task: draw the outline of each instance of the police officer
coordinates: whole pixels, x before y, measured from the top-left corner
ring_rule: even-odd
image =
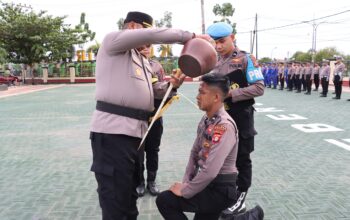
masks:
[[[315,87],[316,88],[312,91],[318,91],[320,79],[319,75],[320,71],[320,65],[318,63],[314,63],[314,65],[312,73],[312,78],[310,78],[314,81]]]
[[[288,78],[288,90],[286,91],[293,91],[294,81],[294,77],[295,71],[294,62],[289,62],[288,65],[288,74],[287,72]]]
[[[150,194],[154,196],[158,195],[160,191],[159,190],[155,182],[158,168],[158,157],[159,147],[161,142],[161,138],[163,133],[163,118],[161,117],[155,121],[147,136],[144,147],[144,151],[140,151],[140,181],[138,186],[136,189],[139,197],[142,197],[145,193],[145,183],[144,172],[145,168],[144,164],[145,154],[146,153],[147,184],[147,188]],[[153,72],[152,79],[152,83],[160,82],[164,82],[164,78],[165,74],[162,65],[155,59],[151,59],[151,49],[152,45],[148,44],[138,49],[142,55],[143,55],[147,58],[149,62]],[[154,108],[153,115],[155,114],[162,101],[162,96],[155,95],[154,104]]]
[[[177,182],[172,185],[169,190],[165,191],[158,195],[156,202],[158,208],[162,216],[167,220],[178,220],[187,219],[186,215],[182,212],[195,212],[194,219],[203,220],[217,220],[222,210],[234,201],[235,187],[237,175],[237,169],[235,164],[237,153],[238,132],[234,121],[225,110],[223,102],[229,91],[229,80],[225,77],[220,76],[213,74],[206,74],[201,79],[201,83],[198,92],[197,99],[198,107],[207,113],[202,117],[197,129],[197,136],[193,145],[184,176],[182,182]],[[256,207],[238,216],[230,219],[263,219],[264,213],[260,206]]]
[[[107,34],[102,43],[97,56],[96,73],[96,95],[97,105],[92,117],[91,136],[90,134],[93,157],[91,169],[95,174],[100,205],[102,210],[102,219],[107,220],[119,220],[123,219],[132,220],[137,219],[138,212],[136,204],[137,196],[136,188],[139,181],[138,149],[141,139],[148,127],[148,121],[154,108],[154,94],[163,95],[167,89],[170,83],[162,82],[151,85],[152,69],[147,59],[142,56],[136,48],[153,43],[184,43],[193,38],[196,34],[176,29],[169,29],[145,28],[151,26],[153,21],[152,17],[142,12],[129,12],[125,18],[123,30]],[[170,82],[176,88],[180,86],[184,78],[183,75],[179,78],[172,78]]]
[[[207,32],[216,42],[216,50],[219,54],[219,58],[217,64],[212,72],[221,74],[229,77],[231,86],[228,97],[225,100],[225,109],[236,122],[239,132],[239,142],[237,160],[236,165],[239,172],[237,180],[237,184],[239,195],[235,204],[231,206],[223,212],[223,216],[232,215],[245,210],[245,199],[252,180],[252,164],[250,154],[254,149],[254,137],[257,133],[254,127],[254,97],[263,95],[264,91],[264,85],[262,75],[254,57],[241,50],[234,44],[235,36],[232,32],[233,30],[232,26],[223,22],[217,22],[208,27]]]
[[[312,69],[310,62],[306,62],[306,66],[304,68],[305,82],[306,86],[306,90],[307,90],[305,94],[307,95],[311,95],[311,89],[312,83],[311,78],[313,70]]]
[[[322,88],[322,92],[320,96],[321,97],[327,97],[328,89],[329,85],[330,69],[329,65],[328,64],[328,60],[324,60],[322,63],[322,68],[320,70],[320,75]]]
[[[334,82],[335,92],[336,96],[332,98],[335,99],[340,99],[342,91],[342,85],[343,73],[345,73],[346,68],[343,62],[342,61],[342,57],[337,55],[336,60],[334,72]]]
[[[297,91],[295,92],[297,93],[301,93],[301,78],[302,68],[300,62],[296,62],[295,75],[295,86]]]
[[[280,86],[279,90],[283,90],[284,88],[285,75],[284,74],[285,70],[284,63],[282,62],[279,63],[278,72],[278,79],[279,77]]]

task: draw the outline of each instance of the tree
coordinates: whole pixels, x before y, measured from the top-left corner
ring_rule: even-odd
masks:
[[[65,16],[59,17],[48,16],[44,10],[37,13],[34,12],[31,7],[22,7],[21,5],[2,3],[0,10],[0,44],[7,52],[7,57],[10,62],[26,64],[30,67],[32,67],[34,63],[38,63],[44,60],[49,61],[56,61],[70,57],[74,51],[73,45],[83,43],[93,39],[95,34],[89,30],[88,24],[85,21],[85,14],[82,15],[80,24],[74,28],[71,28],[70,25],[64,24]]]
[[[167,11],[164,12],[164,17],[159,20],[155,20],[155,26],[157,27],[161,27],[172,28],[172,13]],[[172,46],[170,45],[160,45],[159,49],[158,47],[158,52],[161,52],[161,57],[168,57],[173,55],[172,50]]]
[[[122,30],[124,25],[124,21],[125,19],[124,18],[120,18],[117,23],[119,31],[120,30]]]
[[[217,16],[221,16],[221,19],[217,21],[214,21],[214,23],[219,22],[225,22],[229,24],[233,27],[233,32],[235,35],[236,31],[236,23],[232,23],[228,17],[232,17],[235,10],[235,8],[233,8],[231,3],[224,3],[220,6],[219,4],[214,5],[213,9],[213,13]]]
[[[262,63],[267,63],[272,62],[271,58],[267,57],[264,57],[260,59],[259,60],[260,65]]]
[[[311,50],[305,53],[305,52],[298,51],[293,54],[292,58],[294,58],[294,60],[302,62],[311,62],[312,58],[312,55]]]
[[[333,59],[335,55],[339,55],[343,56],[343,54],[338,51],[337,51],[335,47],[329,47],[318,51],[316,54],[315,59],[316,62],[320,62],[324,59],[330,60],[328,59]]]
[[[95,43],[95,44],[88,47],[87,51],[90,52],[90,51],[94,53],[95,57],[97,56],[98,51],[100,47],[100,42],[99,44],[96,40]]]

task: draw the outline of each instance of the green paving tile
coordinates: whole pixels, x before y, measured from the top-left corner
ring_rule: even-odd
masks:
[[[91,115],[94,108],[94,86],[68,86],[0,99],[0,113],[9,117],[0,117],[0,172],[4,178],[0,178],[0,219],[9,220],[78,220],[100,219],[101,214],[98,202],[94,175],[89,170],[91,163],[91,151],[88,137]],[[350,219],[350,174],[350,152],[327,142],[323,139],[350,139],[349,111],[350,103],[345,101],[350,96],[349,92],[343,95],[342,100],[336,101],[330,98],[322,99],[315,93],[310,96],[267,89],[264,96],[255,100],[262,105],[255,108],[264,108],[273,107],[285,111],[275,113],[255,112],[255,122],[258,133],[255,142],[255,150],[252,155],[253,163],[253,183],[247,198],[247,207],[253,207],[258,203],[264,208],[266,219]],[[164,134],[161,147],[158,181],[159,187],[163,190],[167,189],[172,182],[181,180],[202,112],[195,107],[198,84],[186,84],[179,90],[182,95],[179,101],[174,103],[164,117]],[[154,197],[147,195],[138,201],[140,220],[154,220],[161,219],[154,202]],[[291,124],[322,123],[343,129],[343,132],[315,133],[304,133],[292,127]],[[284,114],[297,114],[308,119],[295,121],[277,121],[265,116],[269,114],[273,115]]]

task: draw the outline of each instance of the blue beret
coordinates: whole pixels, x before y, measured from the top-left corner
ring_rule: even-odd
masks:
[[[223,22],[218,22],[211,25],[207,28],[207,34],[215,40],[217,40],[221,38],[229,36],[233,31],[233,27],[227,23]]]

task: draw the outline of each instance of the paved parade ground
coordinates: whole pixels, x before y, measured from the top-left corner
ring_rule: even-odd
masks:
[[[94,108],[94,84],[43,87],[36,91],[15,95],[3,95],[0,91],[0,220],[99,220],[101,215],[96,190],[96,182],[93,174],[89,171],[91,163],[91,151],[89,139],[89,126],[92,112]],[[319,94],[315,92],[310,96],[293,92],[266,89],[264,96],[256,99],[255,125],[258,132],[255,143],[255,150],[253,154],[253,184],[247,197],[247,206],[252,207],[257,204],[261,205],[265,212],[265,219],[330,219],[350,219],[350,102],[345,100],[350,98],[350,92],[343,92],[342,100],[333,100],[330,93],[327,98],[319,98]],[[161,145],[158,184],[162,190],[167,189],[172,182],[181,180],[195,135],[198,122],[203,114],[196,106],[197,83],[183,84],[180,90],[180,100],[172,104],[164,117],[164,133]],[[140,214],[138,220],[156,220],[161,218],[154,202],[154,198],[147,194],[138,203]]]

